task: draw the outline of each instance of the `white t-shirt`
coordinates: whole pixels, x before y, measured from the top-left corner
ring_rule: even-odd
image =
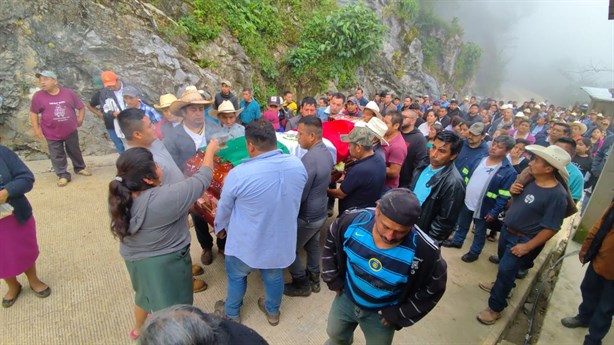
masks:
[[[202,147],[206,146],[207,143],[205,134],[205,130],[204,127],[201,134],[199,134],[195,133],[189,129],[184,125],[183,126],[184,131],[188,134],[193,141],[195,145],[196,150],[200,149]]]
[[[478,204],[483,191],[486,187],[484,184],[489,181],[491,176],[497,169],[501,165],[500,163],[495,165],[489,166],[486,165],[487,158],[483,158],[473,173],[470,179],[466,189],[465,202],[466,207],[471,211],[475,211]]]

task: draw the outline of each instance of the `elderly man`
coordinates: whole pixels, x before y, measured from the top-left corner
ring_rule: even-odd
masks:
[[[42,90],[36,92],[32,98],[29,116],[36,136],[40,139],[46,138],[49,150],[49,154],[54,171],[58,177],[57,186],[64,187],[71,181],[71,175],[67,170],[67,156],[71,159],[75,173],[84,176],[92,176],[86,168],[79,145],[78,128],[83,124],[85,113],[84,104],[72,90],[58,85],[57,74],[52,71],[46,70],[36,74]]]
[[[448,238],[454,229],[465,195],[465,185],[459,173],[453,164],[462,146],[462,140],[456,133],[449,131],[442,131],[436,135],[433,145],[430,149],[430,164],[426,162],[418,166],[409,187],[416,193],[422,208],[420,219],[416,224],[439,244]]]
[[[297,139],[301,148],[308,150],[301,160],[307,172],[307,181],[302,193],[300,210],[298,216],[297,242],[297,255],[289,270],[292,277],[292,282],[285,285],[284,294],[290,296],[308,296],[313,292],[320,292],[319,278],[320,272],[320,250],[319,246],[320,240],[320,229],[326,220],[327,216],[327,190],[330,180],[330,173],[335,163],[322,139],[322,123],[320,119],[314,116],[306,116],[299,121]],[[299,256],[298,252],[301,248],[305,248],[307,263],[306,269]]]
[[[497,117],[495,112],[495,116],[492,117],[492,124],[488,134],[491,138],[495,131],[502,128],[508,130],[512,128],[513,124],[514,116],[513,112],[512,105],[506,104],[501,107],[502,115],[501,117]]]
[[[258,306],[265,315],[270,325],[274,326],[279,323],[281,302],[284,289],[283,270],[295,260],[297,237],[297,218],[299,214],[302,193],[307,179],[307,173],[301,161],[295,156],[283,154],[277,147],[277,141],[274,128],[268,121],[254,121],[246,126],[245,137],[249,158],[231,170],[226,177],[215,217],[215,233],[220,238],[227,238],[226,255],[225,261],[227,277],[227,301],[217,301],[215,305],[216,314],[238,321],[240,320],[240,310],[247,287],[247,277],[252,271],[259,270],[264,286],[265,296],[258,299]]]
[[[184,180],[184,176],[165,147],[156,137],[156,128],[144,111],[140,109],[129,108],[120,112],[117,118],[121,129],[125,136],[128,148],[139,147],[147,148],[152,152],[154,160],[160,167],[163,172],[163,184],[170,184],[179,182]],[[195,293],[203,291],[207,289],[207,284],[201,280],[193,279],[193,292]],[[192,274],[195,276],[203,274],[204,270],[199,265],[192,265]]]
[[[348,170],[343,180],[338,188],[328,188],[328,195],[339,199],[339,215],[343,214],[347,209],[358,207],[358,208],[373,207],[381,194],[383,189],[386,178],[386,164],[384,158],[379,154],[375,154],[373,150],[373,144],[375,135],[369,128],[356,126],[348,135],[341,135],[341,141],[349,143],[349,155],[356,160]]]
[[[510,207],[507,211],[500,237],[498,250],[500,259],[496,281],[492,283],[480,283],[480,288],[490,293],[488,307],[477,315],[478,322],[492,326],[500,317],[507,304],[506,299],[513,287],[515,278],[523,262],[533,260],[538,253],[538,249],[542,246],[560,230],[565,214],[567,206],[567,190],[558,180],[556,175],[560,173],[565,179],[569,177],[565,167],[571,160],[569,154],[559,147],[554,145],[547,148],[537,145],[530,145],[525,148],[535,156],[528,166],[535,180],[524,186],[515,184],[511,187],[521,189],[522,193],[514,198]]]
[[[352,344],[354,329],[359,325],[364,334],[367,344],[391,344],[396,330],[414,325],[434,308],[445,292],[447,276],[447,266],[438,248],[428,236],[415,225],[421,212],[419,203],[415,195],[407,189],[399,188],[391,191],[382,197],[374,208],[358,209],[347,212],[339,217],[329,228],[323,254],[323,278],[330,290],[337,293],[330,310],[327,328],[330,344]]]
[[[241,114],[244,109],[243,108],[236,110],[231,101],[223,101],[219,106],[217,110],[213,109],[209,111],[209,115],[215,119],[219,120],[220,124],[211,124],[211,127],[215,127],[215,129],[211,129],[212,135],[217,136],[220,134],[224,134],[228,135],[229,139],[234,139],[245,135],[245,127],[237,123],[237,117]]]
[[[207,145],[213,134],[212,130],[216,124],[212,123],[205,119],[204,111],[206,106],[213,102],[204,99],[198,91],[194,88],[186,88],[186,92],[176,101],[171,104],[170,111],[177,116],[182,118],[181,124],[173,128],[164,139],[164,144],[170,154],[178,167],[185,173],[185,163],[196,154],[199,149]],[[208,225],[204,218],[196,213],[191,214],[197,237],[202,249],[201,258],[201,262],[205,265],[211,264],[213,257],[212,253],[213,239],[208,229]],[[224,240],[217,239],[218,253],[223,255],[224,249]]]

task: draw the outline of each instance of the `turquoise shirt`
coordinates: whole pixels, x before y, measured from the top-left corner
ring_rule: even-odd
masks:
[[[582,197],[584,182],[584,177],[580,171],[573,163],[569,163],[566,167],[566,169],[570,176],[570,178],[568,182],[569,188],[571,192],[572,198],[577,203]]]
[[[245,100],[241,100],[240,104],[240,108],[243,108],[243,111],[239,114],[239,118],[244,126],[253,121],[261,117],[260,107],[258,103],[255,99],[251,99],[253,100],[246,104]]]
[[[423,170],[415,185],[414,189],[414,193],[415,193],[421,205],[423,204],[426,199],[427,199],[431,192],[431,187],[428,187],[427,184],[434,175],[438,172],[443,169],[443,167],[438,169],[432,170],[432,167],[429,163],[429,166]]]

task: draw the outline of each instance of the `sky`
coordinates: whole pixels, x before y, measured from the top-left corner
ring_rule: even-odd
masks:
[[[515,89],[530,91],[559,104],[570,104],[588,99],[584,92],[579,90],[579,86],[614,87],[614,20],[607,20],[609,0],[579,0],[573,1],[553,0],[490,0],[443,0],[437,2],[435,7],[440,15],[447,19],[458,17],[465,31],[465,41],[473,41],[479,44],[484,50],[477,88],[486,95],[490,91],[483,88],[497,63],[493,57],[498,55],[500,60],[506,61],[501,90],[505,93]],[[608,71],[598,73],[587,71],[595,68]]]

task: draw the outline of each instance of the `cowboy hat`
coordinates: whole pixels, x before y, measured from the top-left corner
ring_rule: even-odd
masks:
[[[159,100],[159,104],[154,104],[154,108],[159,109],[165,109],[169,107],[173,102],[177,100],[176,96],[172,94],[163,94],[165,95],[161,95]]]
[[[376,117],[381,119],[382,117],[380,112],[379,111],[379,107],[376,102],[372,101],[369,101],[365,106],[363,110],[364,112],[364,109],[368,109],[374,112]]]
[[[181,109],[187,106],[192,104],[199,105],[209,105],[213,103],[212,101],[205,100],[199,92],[191,89],[186,89],[179,99],[171,103],[170,108],[170,112],[175,115],[179,116],[183,116]]]
[[[576,121],[568,123],[570,127],[579,127],[580,129],[580,135],[583,135],[587,130],[587,126],[583,123],[579,121]]]
[[[566,166],[570,163],[571,159],[570,155],[563,149],[559,146],[553,145],[546,147],[539,145],[528,145],[525,149],[530,152],[542,158],[556,169],[565,179],[565,180],[569,180],[570,177],[567,171]]]
[[[236,111],[232,102],[228,100],[224,100],[219,106],[217,110],[213,109],[209,111],[209,115],[216,119],[218,118],[218,114],[223,113],[233,113],[237,116],[242,112],[244,108],[241,108],[237,110]]]
[[[372,131],[375,135],[383,144],[388,145],[390,144],[384,139],[384,137],[388,129],[388,127],[384,121],[379,118],[375,117],[374,117],[369,120],[365,127]]]

